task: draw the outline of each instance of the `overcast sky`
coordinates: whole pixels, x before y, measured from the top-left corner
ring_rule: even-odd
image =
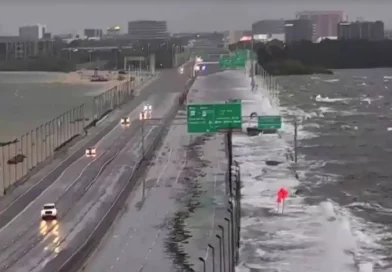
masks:
[[[206,31],[219,30],[249,29],[252,22],[263,19],[269,19],[282,18],[289,19],[294,17],[297,11],[306,10],[341,10],[347,13],[350,20],[354,20],[358,17],[362,17],[367,20],[383,20],[388,28],[392,28],[392,0],[330,0],[326,1],[308,0],[301,1],[297,0],[109,0],[105,1],[101,0],[1,0],[0,13],[0,35],[12,35],[18,33],[18,26],[39,23],[47,25],[48,31],[56,34],[69,32],[80,33],[82,29],[91,27],[104,28],[119,24],[126,30],[127,21],[142,19],[148,19],[167,20],[170,32],[189,31]]]

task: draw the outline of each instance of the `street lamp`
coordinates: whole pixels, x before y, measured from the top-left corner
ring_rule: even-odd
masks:
[[[228,271],[231,272],[235,272],[232,269],[231,253],[232,249],[231,248],[230,235],[228,235],[228,257],[229,267]],[[229,234],[230,232],[230,221],[226,216],[224,219],[227,223]]]
[[[217,239],[218,237],[219,243],[219,250],[220,248],[219,258],[220,266],[219,264],[220,270],[220,272],[224,271],[222,269],[223,266],[222,263],[222,252],[223,254],[222,250],[223,246],[222,245],[222,237],[220,235],[216,234]]]
[[[208,244],[208,247],[211,248],[212,254],[212,258],[213,268],[212,272],[215,272],[215,248],[210,244]]]
[[[204,258],[200,257],[198,259],[202,262],[203,266],[203,272],[206,272],[206,263]]]
[[[224,227],[222,225],[218,225],[218,227],[221,231],[222,240],[220,241],[222,241],[222,245],[223,251],[221,251],[222,255],[223,263],[223,271],[226,272],[226,264],[225,247],[225,236]]]

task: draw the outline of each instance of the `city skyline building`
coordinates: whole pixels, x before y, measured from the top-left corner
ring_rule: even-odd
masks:
[[[23,26],[19,27],[19,37],[27,39],[36,40],[38,40],[44,38],[44,34],[46,33],[47,27],[44,25],[40,24],[36,24],[36,25]]]
[[[131,39],[136,40],[165,40],[169,38],[169,35],[167,27],[167,21],[144,20],[139,20],[137,21],[128,21],[128,34]]]
[[[313,25],[311,20],[305,19],[295,19],[293,20],[286,20],[285,23],[284,27],[285,33],[285,41],[287,44],[304,40],[312,41],[313,37]]]
[[[376,41],[385,39],[385,29],[383,21],[376,21],[372,22],[368,21],[360,21],[350,22],[344,21],[339,23],[337,28],[338,32],[338,40],[359,39],[372,41]]]
[[[301,11],[296,13],[296,19],[307,19],[311,21],[313,25],[313,41],[316,41],[320,37],[330,37],[337,36],[337,26],[339,22],[343,21],[345,17],[345,13],[342,11]]]
[[[284,26],[285,22],[283,19],[279,19],[275,20],[271,19],[273,20],[261,20],[256,22],[252,24],[252,31],[254,35],[258,35],[262,34],[266,35],[279,34],[283,34],[284,32]]]

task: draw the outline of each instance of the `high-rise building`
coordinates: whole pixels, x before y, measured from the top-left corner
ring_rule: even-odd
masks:
[[[154,39],[161,40],[159,39],[165,40],[169,38],[167,27],[167,21],[141,20],[137,21],[132,21],[128,22],[128,34],[131,39],[138,40],[156,40]]]
[[[103,33],[102,29],[93,29],[89,28],[91,29],[84,29],[84,36],[86,36],[88,38],[97,37],[101,38],[103,34]]]
[[[307,19],[312,21],[313,27],[313,39],[314,41],[321,37],[337,37],[337,26],[339,22],[343,21],[344,17],[344,11],[302,11],[297,13],[296,18],[299,19]]]
[[[298,19],[294,20],[289,20],[285,21],[284,29],[285,31],[285,42],[288,44],[293,42],[305,40],[312,41],[313,35],[313,25],[311,21],[306,19]]]
[[[263,20],[256,22],[252,24],[252,31],[254,35],[258,35],[263,34],[267,35],[278,34],[283,34],[284,32],[284,26],[285,22],[282,18],[281,20]]]
[[[358,21],[354,22],[340,22],[337,27],[338,31],[338,39],[342,40],[353,39],[358,39],[374,41],[381,40],[385,39],[384,27],[384,23],[381,21],[370,22],[366,21]]]
[[[23,26],[19,28],[19,37],[27,39],[35,40],[42,39],[44,36],[45,31],[46,33],[46,26],[40,24],[36,24],[36,25],[27,26]]]

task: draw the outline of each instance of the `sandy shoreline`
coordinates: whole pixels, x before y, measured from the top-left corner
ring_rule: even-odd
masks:
[[[78,70],[78,71],[60,74],[57,74],[56,77],[47,83],[55,83],[68,84],[83,85],[96,86],[102,88],[109,89],[114,87],[125,82],[125,80],[121,81],[117,79],[119,73],[110,71],[99,71],[97,75],[104,77],[109,80],[105,82],[91,82],[90,79],[94,74],[94,70]],[[127,74],[123,76],[127,79]]]

